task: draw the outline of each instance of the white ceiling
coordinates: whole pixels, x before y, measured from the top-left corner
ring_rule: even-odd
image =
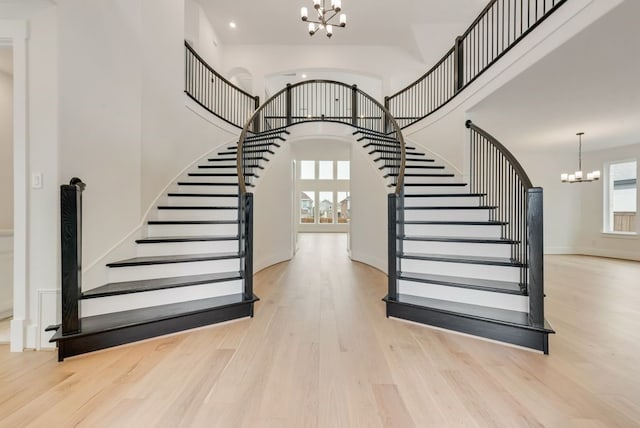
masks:
[[[631,144],[640,143],[640,27],[637,23],[640,12],[640,0],[627,0],[616,8],[477,105],[472,111],[472,120],[498,138],[521,150],[563,146],[569,149],[577,149],[577,131],[584,131],[583,150],[587,151]]]
[[[385,2],[368,0],[342,0],[342,13],[347,14],[347,28],[335,29],[333,38],[329,39],[321,32],[310,38],[307,32],[307,25],[300,20],[300,8],[304,6],[313,13],[313,0],[274,0],[266,1],[244,0],[197,0],[202,6],[224,45],[256,44],[275,45],[311,45],[322,44],[345,45],[386,45],[395,46],[425,59],[439,59],[453,43],[455,36],[464,31],[486,4],[488,0],[394,0]],[[231,29],[228,24],[231,20],[237,23],[237,28]]]
[[[13,66],[12,47],[0,46],[0,71],[10,75],[14,74],[13,73]]]

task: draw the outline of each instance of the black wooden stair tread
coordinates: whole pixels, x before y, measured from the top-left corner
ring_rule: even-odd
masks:
[[[454,177],[455,175],[451,173],[406,173],[405,172],[404,177]],[[384,178],[392,177],[396,177],[400,175],[397,173],[389,173],[384,175]]]
[[[206,274],[155,279],[109,283],[87,291],[82,294],[82,298],[86,299],[127,294],[150,291],[174,288],[236,280],[242,279],[240,272],[220,272]]]
[[[236,206],[158,206],[158,210],[236,210],[239,208]]]
[[[106,266],[114,268],[120,267],[141,266],[163,264],[169,264],[195,262],[231,259],[240,257],[239,252],[228,252],[226,253],[215,253],[193,254],[181,255],[159,256],[136,257],[115,262],[109,263]]]
[[[405,165],[405,169],[441,169],[439,170],[445,169],[445,166],[439,165]],[[379,167],[380,170],[387,168],[397,168],[396,166],[388,165],[384,165]]]
[[[207,172],[203,173],[188,173],[189,178],[190,177],[238,177],[237,173],[212,173]],[[244,176],[255,176],[255,173],[245,173]]]
[[[201,186],[238,186],[238,182],[179,182],[176,184],[180,185]]]
[[[491,280],[473,278],[450,276],[408,272],[399,272],[399,279],[441,285],[502,293],[509,294],[526,295],[524,288],[520,283],[515,282]]]
[[[408,162],[435,162],[435,160],[434,159],[422,158],[411,158],[407,157],[406,160]],[[375,159],[374,160],[374,161],[387,160],[395,161],[399,161],[399,159],[394,157],[387,157],[383,156]]]
[[[439,242],[446,242],[469,243],[492,244],[517,244],[519,241],[500,238],[490,238],[446,236],[404,236],[402,239],[410,241],[425,241],[430,242],[434,241]]]
[[[422,224],[445,225],[449,225],[472,226],[502,226],[508,224],[504,222],[494,221],[449,221],[445,220],[441,221],[435,220],[411,220],[409,221],[404,221],[404,224]]]
[[[481,319],[495,323],[503,324],[531,330],[542,331],[549,333],[555,333],[545,320],[545,328],[530,326],[528,322],[528,313],[503,309],[463,303],[440,300],[404,294],[398,294],[397,303],[405,304],[453,314],[461,317]]]
[[[215,236],[193,236],[175,237],[171,236],[165,237],[159,237],[145,238],[136,240],[136,243],[141,244],[166,243],[196,242],[221,241],[229,241],[238,239],[238,235],[219,235]]]
[[[152,220],[148,221],[148,225],[185,225],[208,224],[237,224],[239,220]]]
[[[255,295],[249,300],[243,299],[242,293],[224,296],[162,305],[81,318],[81,332],[62,336],[61,328],[57,330],[49,342],[69,340],[75,338],[111,331],[162,320],[168,320],[210,310],[215,308],[219,309],[240,304],[252,303],[259,300]]]
[[[238,194],[218,193],[209,194],[205,193],[168,193],[168,196],[173,197],[236,197],[240,196]]]
[[[509,258],[480,256],[460,255],[428,254],[422,253],[401,253],[400,257],[407,259],[430,261],[472,264],[490,265],[499,266],[521,267],[525,266],[524,264]]]
[[[477,193],[462,193],[440,194],[436,194],[432,193],[424,194],[417,194],[413,193],[411,194],[405,194],[404,196],[405,198],[409,197],[480,197],[485,196],[485,194]]]
[[[478,206],[474,205],[468,206],[412,206],[404,207],[405,210],[491,210],[498,208],[495,206],[486,206],[482,205]]]
[[[462,187],[467,186],[467,183],[454,183],[442,182],[440,183],[404,183],[404,186],[420,186],[439,187],[437,186],[446,187]]]

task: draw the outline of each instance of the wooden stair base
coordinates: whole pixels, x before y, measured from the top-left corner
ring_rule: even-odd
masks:
[[[49,326],[46,331],[56,331],[49,342],[56,342],[58,350],[58,361],[62,361],[66,358],[98,350],[190,329],[240,318],[253,317],[253,304],[260,299],[254,295],[252,299],[245,300],[241,294],[232,295],[177,303],[82,318],[80,321],[81,329],[79,333],[63,335],[60,326]]]
[[[527,314],[518,312],[425,298],[401,294],[396,301],[385,297],[387,317],[394,317],[494,340],[541,351],[546,355],[549,351],[548,335],[555,333],[545,320],[545,327],[534,327],[527,324]]]

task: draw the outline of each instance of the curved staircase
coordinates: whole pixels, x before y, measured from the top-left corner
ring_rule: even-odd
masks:
[[[149,217],[146,229],[146,237],[136,240],[136,257],[110,262],[106,266],[109,283],[81,292],[77,327],[63,332],[63,324],[49,327],[56,332],[50,340],[58,345],[59,359],[138,340],[210,324],[253,315],[253,304],[259,299],[254,295],[244,296],[244,281],[254,272],[243,272],[242,261],[243,254],[239,231],[239,202],[236,157],[237,145],[219,151],[178,180]],[[245,144],[253,160],[252,166],[245,171],[246,186],[254,186],[259,173],[285,139],[286,131],[251,135]]]

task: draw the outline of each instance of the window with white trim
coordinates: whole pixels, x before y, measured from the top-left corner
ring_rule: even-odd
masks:
[[[637,197],[637,160],[626,161],[614,162],[607,165],[606,174],[605,202],[604,231],[614,233],[636,233]]]

